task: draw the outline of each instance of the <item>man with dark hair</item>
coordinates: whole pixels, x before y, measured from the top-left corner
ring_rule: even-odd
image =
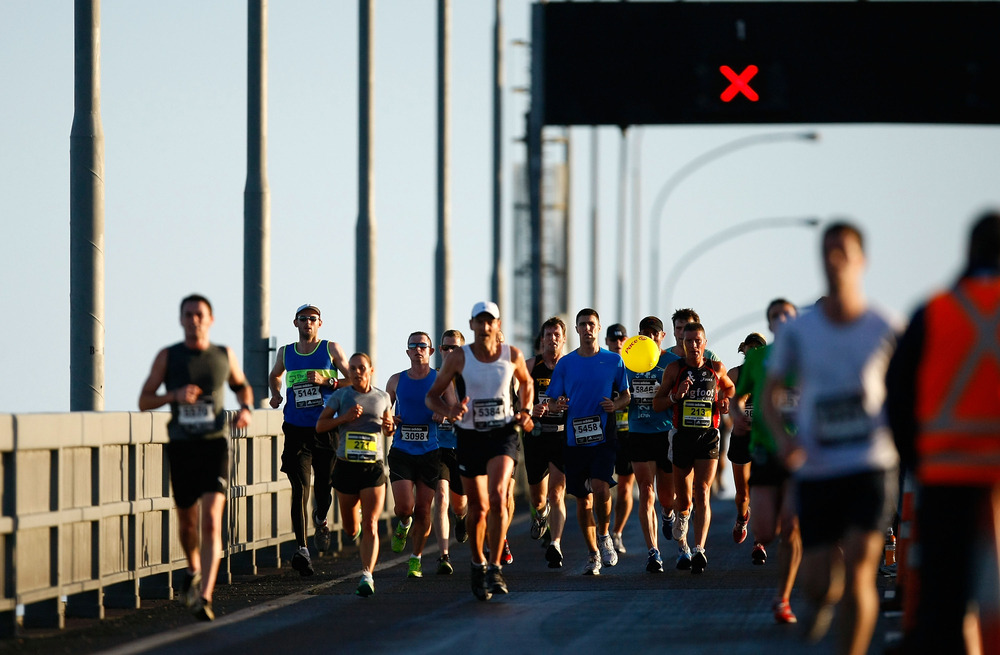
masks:
[[[279,348],[269,377],[270,407],[276,410],[285,400],[283,424],[284,448],[281,457],[281,471],[287,475],[292,488],[291,501],[292,526],[298,548],[292,559],[292,567],[304,576],[313,575],[313,569],[306,539],[309,519],[310,475],[315,477],[315,509],[312,515],[315,548],[320,554],[330,549],[331,539],[327,516],[332,503],[331,477],[335,458],[337,434],[315,432],[315,425],[326,401],[338,386],[338,372],[347,376],[347,360],[340,345],[333,341],[319,340],[318,331],[323,324],[320,311],[315,305],[305,303],[296,310],[293,321],[299,335],[298,341]],[[286,377],[287,399],[283,399],[281,393],[281,375]]]
[[[614,522],[612,530],[612,540],[616,551],[620,554],[625,554],[626,550],[622,536],[627,520],[633,508],[633,490],[635,478],[629,451],[629,407],[615,412],[615,427],[618,446],[615,467],[617,482],[614,503]],[[627,337],[627,330],[619,323],[615,323],[607,328],[605,342],[608,350],[620,355],[622,347]],[[613,401],[620,390],[616,389],[612,397]]]
[[[535,424],[533,432],[523,434],[525,468],[529,485],[529,500],[531,504],[531,517],[530,536],[534,539],[541,539],[547,530],[551,539],[545,554],[550,569],[562,567],[561,539],[566,519],[564,458],[566,419],[565,412],[549,412],[547,390],[555,367],[562,356],[566,340],[566,325],[559,317],[551,317],[542,324],[539,343],[541,352],[527,361],[527,367],[534,382],[534,401],[532,415]]]
[[[139,409],[146,412],[170,404],[171,419],[167,427],[169,442],[165,449],[170,465],[170,477],[177,508],[179,537],[188,565],[182,587],[182,599],[198,620],[213,621],[212,598],[222,551],[222,514],[227,499],[229,475],[229,430],[223,408],[224,387],[227,383],[237,395],[241,408],[234,424],[237,429],[247,428],[252,417],[253,392],[231,348],[211,343],[209,337],[214,318],[210,303],[202,295],[190,295],[181,302],[180,320],[185,340],[158,352],[139,398]],[[158,393],[161,384],[166,389],[164,395]],[[199,523],[202,542],[199,546]]]
[[[617,449],[615,434],[608,424],[614,412],[628,405],[630,397],[628,390],[624,364],[620,356],[598,346],[597,341],[600,330],[599,316],[595,310],[587,308],[578,312],[575,323],[581,346],[559,360],[554,370],[548,390],[550,410],[567,411],[566,449],[565,454],[567,491],[577,498],[577,518],[590,554],[584,575],[599,575],[602,566],[615,566],[619,560],[609,532],[611,507],[611,489],[616,483],[613,476]],[[611,400],[615,388],[622,390],[617,399]]]
[[[979,587],[989,588],[993,601],[980,603],[982,640],[985,653],[1000,644],[995,615],[999,587],[995,563],[985,570],[993,572],[988,581],[978,565],[977,551],[985,542],[995,559],[997,546],[996,519],[1000,514],[1000,343],[1000,213],[991,211],[978,218],[970,232],[966,269],[952,289],[935,295],[915,312],[890,364],[887,378],[889,419],[906,470],[918,480],[917,533],[921,556],[915,621],[904,642],[904,653],[973,652],[963,632]],[[948,516],[948,530],[940,529],[941,516]],[[935,565],[947,561],[947,573]]]
[[[782,328],[768,359],[766,384],[760,400],[770,432],[778,441],[780,454],[796,479],[803,555],[800,577],[813,610],[809,638],[819,640],[828,628],[834,606],[844,597],[839,620],[841,652],[866,653],[878,617],[879,600],[875,582],[883,548],[884,534],[895,507],[898,479],[898,457],[884,411],[886,370],[896,343],[895,321],[869,305],[862,286],[866,260],[858,228],[848,223],[834,223],[826,229],[821,243],[827,294],[816,307]],[[800,395],[795,417],[796,434],[788,432],[779,399],[790,378],[795,380]]]
[[[664,370],[662,382],[652,401],[652,411],[661,412],[672,407],[673,415],[670,436],[670,459],[672,463],[675,494],[673,537],[679,544],[677,568],[699,574],[705,570],[708,562],[705,546],[711,519],[710,492],[718,466],[721,416],[729,411],[729,399],[733,394],[733,386],[721,362],[708,360],[705,355],[707,339],[704,327],[699,322],[690,322],[683,327],[685,359],[670,362]],[[688,538],[688,522],[690,518],[692,503],[695,516],[692,527],[694,546],[690,546]]]

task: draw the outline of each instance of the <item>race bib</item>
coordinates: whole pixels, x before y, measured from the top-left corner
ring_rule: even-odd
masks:
[[[712,427],[712,418],[713,402],[705,400],[695,400],[685,398],[683,401],[681,415],[681,423],[682,427],[687,428],[706,429]]]
[[[546,414],[547,417],[554,419],[562,419],[565,415],[565,410],[557,411],[549,409]],[[538,404],[547,404],[551,400],[556,400],[551,398],[543,392],[538,394]]]
[[[651,404],[656,392],[659,387],[659,382],[654,379],[634,379],[632,383],[632,397],[636,399],[643,404]]]
[[[445,418],[441,422],[438,426],[438,433],[450,433],[454,432],[452,423],[449,419]]]
[[[629,427],[629,411],[626,409],[617,411],[615,413],[616,428],[620,431],[627,431]]]
[[[865,410],[861,393],[818,399],[815,408],[815,432],[818,443],[825,446],[835,446],[849,444],[867,440],[872,432],[872,420]]]
[[[373,433],[349,432],[345,436],[345,456],[348,461],[370,463],[375,462],[377,458],[378,444],[378,435]]]
[[[576,445],[587,445],[604,442],[604,434],[601,425],[599,416],[589,416],[574,419],[572,422],[574,433],[574,438]]]
[[[504,425],[504,404],[502,399],[477,399],[473,401],[473,423],[476,430],[483,431],[501,427]]]
[[[324,400],[321,394],[319,385],[311,383],[301,383],[293,386],[292,391],[294,398],[294,404],[297,409],[301,409],[320,406],[324,404]]]
[[[216,417],[211,395],[193,404],[181,404],[177,405],[178,413],[178,422],[182,429],[191,434],[201,434],[209,432],[215,429]]]
[[[406,424],[400,426],[400,439],[405,442],[427,442],[429,439],[429,425],[404,425]]]

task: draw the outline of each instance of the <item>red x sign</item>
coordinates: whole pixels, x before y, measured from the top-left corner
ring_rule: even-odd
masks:
[[[741,74],[737,75],[729,66],[723,65],[719,70],[731,83],[720,96],[724,102],[729,102],[741,92],[751,101],[758,101],[759,95],[750,87],[748,83],[758,72],[758,68],[754,65],[747,66]]]

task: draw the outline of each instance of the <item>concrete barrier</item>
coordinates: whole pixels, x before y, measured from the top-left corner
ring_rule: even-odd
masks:
[[[169,413],[162,412],[76,412],[56,414],[0,414],[0,637],[13,635],[21,627],[63,627],[67,615],[103,618],[106,607],[139,608],[143,598],[173,598],[174,578],[187,566],[179,542],[164,448]],[[294,540],[290,518],[291,486],[279,469],[283,443],[281,411],[256,410],[250,427],[232,431],[230,492],[223,521],[223,557],[218,582],[229,583],[236,574],[256,574],[258,566],[281,566],[280,544]],[[331,522],[335,547],[344,542],[336,500]]]

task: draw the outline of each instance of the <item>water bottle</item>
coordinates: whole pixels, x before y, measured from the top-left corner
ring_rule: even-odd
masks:
[[[893,566],[896,562],[895,556],[896,544],[896,538],[891,527],[888,530],[885,543],[884,558],[884,562],[886,566]]]

